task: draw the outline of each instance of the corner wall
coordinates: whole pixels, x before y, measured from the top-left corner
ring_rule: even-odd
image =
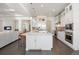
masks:
[[[74,50],[79,50],[79,3],[75,3],[71,4],[73,5],[73,44]]]

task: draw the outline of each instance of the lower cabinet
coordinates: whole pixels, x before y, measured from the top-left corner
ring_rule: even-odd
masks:
[[[58,31],[57,36],[58,39],[62,41],[66,40],[65,39],[65,31]]]
[[[51,50],[52,47],[53,49],[53,42],[52,44],[53,40],[52,35],[38,35],[34,36],[33,34],[33,36],[31,35],[27,37],[26,40],[26,50]]]
[[[15,32],[0,32],[0,48],[1,48],[13,42],[18,39],[18,37],[19,33],[14,31]]]

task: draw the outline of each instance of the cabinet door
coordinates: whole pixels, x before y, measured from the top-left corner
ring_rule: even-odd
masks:
[[[58,39],[63,40],[61,41],[65,40],[65,32],[64,31],[62,32],[58,32]]]
[[[65,18],[66,24],[73,23],[73,14],[72,5],[70,3],[65,9]],[[67,11],[68,9],[68,13]]]
[[[61,15],[61,26],[65,26],[65,20],[64,16],[65,18],[64,14],[62,17]]]
[[[35,49],[37,49],[41,50],[42,43],[42,39],[41,36],[37,36],[36,39],[36,45]]]
[[[57,38],[60,39],[60,33],[58,31],[57,36]]]
[[[51,50],[52,46],[53,48],[52,43],[52,36],[42,36],[39,43],[42,50]]]
[[[36,40],[34,36],[31,36],[27,38],[26,41],[26,49],[35,49],[36,45]]]

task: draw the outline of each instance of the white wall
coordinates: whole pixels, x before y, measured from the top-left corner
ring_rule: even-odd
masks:
[[[3,31],[5,31],[7,30],[4,30],[4,25],[5,26],[11,26],[12,28],[13,29],[9,31],[14,31],[15,29],[15,21],[14,17],[5,17],[4,21],[3,19],[3,25],[2,23],[3,27],[3,29],[2,27]]]
[[[79,3],[75,3],[71,5],[73,5],[73,20],[74,24],[73,22],[74,26],[74,30],[73,35],[74,33],[73,38],[73,46],[75,50],[79,50]]]
[[[0,17],[0,32],[4,31],[3,30],[3,23],[4,17]]]
[[[49,25],[48,26],[50,26],[48,27],[51,33],[52,32],[53,33],[55,31],[55,22],[56,22],[55,17],[48,17],[48,21],[50,22],[48,23]],[[49,28],[50,27],[50,28]]]
[[[3,21],[1,19],[0,21],[0,32],[2,32],[2,25]]]
[[[3,18],[1,23],[0,24],[0,26],[2,29],[0,29],[1,30],[5,31],[4,30],[4,26],[12,26],[12,31],[13,31],[18,28],[21,30],[22,29],[21,26],[21,20],[29,20],[31,18],[21,17],[15,17],[17,18],[13,17],[1,17]],[[51,32],[53,32],[55,29],[55,17],[48,17],[47,19],[49,20],[49,24],[48,27],[50,31]],[[2,24],[2,28],[1,25],[1,24]],[[3,22],[4,23],[2,23],[2,22]],[[17,25],[17,26],[16,27],[16,25]],[[49,27],[50,27],[51,28],[49,28]]]
[[[37,19],[42,18],[43,20],[43,18],[46,20],[45,24],[46,22],[46,27],[47,31],[53,33],[55,30],[55,26],[56,20],[55,22],[55,17],[42,17],[42,16]],[[38,22],[32,21],[34,23],[33,26],[36,26],[36,23]]]
[[[17,24],[16,29],[19,29],[20,32],[22,32],[26,29],[28,32],[29,30],[29,24],[28,19],[29,21],[33,18],[29,17],[16,17],[16,26]],[[27,26],[27,27],[26,28],[26,26]]]
[[[15,18],[13,17],[7,17],[4,16],[0,17],[0,32],[4,31],[4,26],[12,26],[12,30],[11,31],[15,30]]]

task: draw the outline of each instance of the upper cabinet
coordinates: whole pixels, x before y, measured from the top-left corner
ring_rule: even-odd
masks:
[[[69,11],[73,10],[72,9],[72,5],[69,5]]]
[[[56,23],[58,23],[60,24],[60,27],[65,27],[66,23],[67,24],[73,23],[73,9],[72,4],[69,4],[69,5],[65,7],[63,11],[58,15],[56,17]],[[61,23],[59,23],[59,22],[60,22]]]
[[[64,11],[60,14],[60,18],[61,26],[64,27],[65,25],[65,11]]]
[[[65,12],[66,14],[70,12],[71,10],[72,12],[72,4],[70,4],[66,7],[65,8]]]
[[[72,4],[70,4],[66,7],[65,8],[65,16],[66,24],[73,23],[73,15]]]
[[[59,18],[61,27],[64,27],[66,24],[73,23],[73,11],[72,4],[70,4],[66,7],[65,8],[59,15],[60,17]]]
[[[58,24],[60,21],[60,15],[58,15],[57,14],[55,23]]]

